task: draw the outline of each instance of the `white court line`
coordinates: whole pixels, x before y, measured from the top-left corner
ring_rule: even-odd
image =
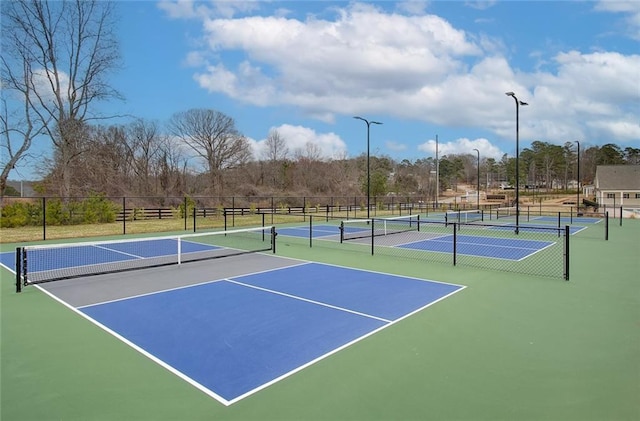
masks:
[[[220,281],[226,281],[249,287],[279,294],[344,311],[349,312],[381,321],[385,324],[332,350],[269,381],[230,400],[224,398],[213,391],[144,349],[81,311],[80,309],[89,306],[85,306],[76,308],[56,296],[39,285],[35,285],[36,288],[98,327],[121,341],[197,389],[224,405],[228,406],[260,391],[279,381],[299,372],[308,367],[374,334],[441,301],[466,288],[466,286],[381,272],[308,261],[290,258],[284,258],[288,260],[299,260],[300,264],[253,272],[255,274],[269,272],[310,264],[340,267],[350,270],[375,273],[433,283],[451,285],[459,288],[410,312],[393,321],[318,302],[250,285],[227,279],[220,279],[216,281],[203,282],[202,284]],[[174,289],[188,288],[197,285],[191,285]]]
[[[209,280],[193,284],[181,286],[154,291],[111,300],[79,306],[77,308],[79,309],[117,302],[124,301],[141,297],[150,296],[163,293],[179,290],[190,288],[223,281],[228,281],[228,278],[218,278],[220,279]],[[283,267],[267,269],[261,271],[257,271],[236,276],[247,276],[275,271],[277,270],[300,266],[304,265],[309,263],[301,263]],[[278,257],[277,255],[272,257]]]
[[[224,279],[228,282],[236,284],[242,286],[290,298],[326,307],[345,312],[381,321],[390,324],[391,320],[386,319],[372,315],[329,304],[286,293],[265,288],[237,281],[230,279]]]

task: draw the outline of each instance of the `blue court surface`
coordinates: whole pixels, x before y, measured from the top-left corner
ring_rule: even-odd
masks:
[[[579,223],[588,224],[594,224],[602,222],[602,218],[588,217],[572,217],[574,218],[566,217],[560,217],[560,223],[563,224]],[[529,219],[533,221],[550,222],[557,222],[559,218],[552,216],[536,216]]]
[[[553,232],[552,229],[559,229],[550,225],[533,225],[528,223],[525,225],[520,225],[519,230],[520,232],[541,233],[545,233],[549,234]],[[492,226],[488,229],[494,230],[509,231],[515,231],[515,224],[506,224],[504,225],[498,225]],[[587,227],[583,226],[569,225],[569,232],[571,236],[581,231],[586,229]],[[561,229],[565,229],[562,226]]]
[[[541,250],[554,244],[554,242],[507,238],[501,238],[477,236],[465,235],[457,235],[456,239],[457,243],[456,254],[511,260],[517,261],[525,258]],[[399,245],[402,248],[436,252],[453,253],[453,235],[444,235],[444,236],[432,238],[425,240]]]
[[[197,285],[77,308],[81,313],[201,390],[227,406],[339,350],[461,290],[462,286],[315,263],[302,264],[214,281]]]
[[[177,239],[164,238],[162,239],[148,239],[136,241],[105,243],[98,243],[91,245],[74,246],[71,244],[67,247],[44,249],[37,249],[29,251],[30,256],[29,267],[30,272],[44,271],[116,262],[121,262],[154,257],[173,256],[178,254],[178,243]],[[181,252],[186,254],[221,249],[216,246],[187,241],[181,241]],[[15,272],[15,252],[10,252],[0,253],[0,263]]]

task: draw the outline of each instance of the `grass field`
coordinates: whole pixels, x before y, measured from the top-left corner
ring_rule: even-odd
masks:
[[[466,285],[463,291],[341,351],[227,408],[31,286],[16,295],[13,274],[1,269],[1,347],[0,419],[5,420],[574,420],[640,420],[640,220],[625,220],[622,227],[612,223],[609,240],[578,234],[571,238],[571,281],[567,281],[391,257],[345,254],[328,247],[311,248],[279,242],[278,255]],[[11,250],[16,244],[3,244],[3,251]]]

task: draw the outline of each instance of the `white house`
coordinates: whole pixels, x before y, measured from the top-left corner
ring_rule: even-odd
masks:
[[[597,166],[594,184],[596,200],[600,206],[640,208],[640,165],[604,165],[602,166]]]

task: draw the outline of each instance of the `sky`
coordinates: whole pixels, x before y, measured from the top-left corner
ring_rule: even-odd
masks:
[[[578,140],[583,148],[611,143],[640,149],[640,1],[361,1],[122,1],[117,3],[122,66],[109,80],[126,100],[99,104],[103,114],[125,114],[165,124],[172,114],[194,108],[212,108],[233,118],[239,131],[251,141],[257,158],[270,131],[277,130],[292,154],[310,142],[327,158],[355,157],[367,152],[367,125],[353,116],[384,123],[370,126],[369,153],[402,161],[435,157],[437,136],[439,155],[467,153],[495,159],[516,155],[516,104],[505,92],[512,92],[528,105],[519,107],[519,151],[537,140],[560,145]],[[26,160],[16,169],[18,178],[30,176],[33,163]]]

